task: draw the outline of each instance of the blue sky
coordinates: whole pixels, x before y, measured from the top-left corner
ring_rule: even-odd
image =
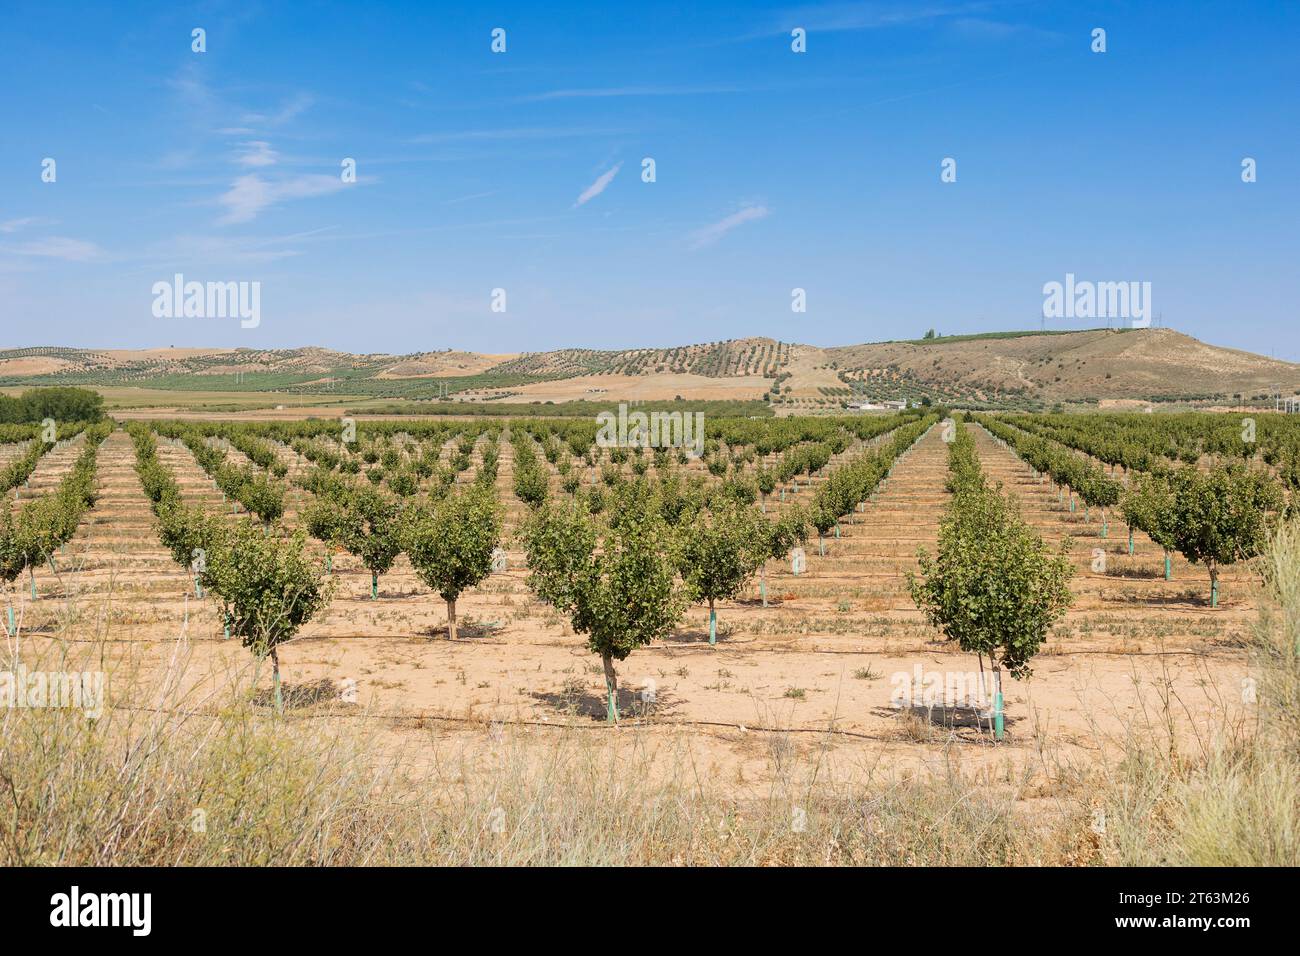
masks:
[[[757,334],[822,345],[1039,326],[1046,281],[1148,281],[1163,323],[1212,342],[1300,361],[1300,200],[1300,3],[1052,3],[922,0],[912,3],[761,4],[7,3],[0,41],[0,345],[328,347],[364,352],[663,346]],[[234,319],[153,317],[151,286],[180,272],[188,280],[261,282],[261,325],[246,330]],[[807,313],[791,313],[791,289],[806,289]],[[1241,182],[1242,158],[1256,159],[1258,182]],[[939,181],[943,158],[957,160],[957,182]],[[793,28],[807,30],[807,52],[791,51]],[[341,161],[356,159],[357,182],[342,183]],[[206,53],[191,52],[193,28],[206,29]],[[506,53],[491,52],[492,29],[506,30]],[[1095,27],[1106,29],[1106,53],[1090,51]],[[506,289],[507,312],[490,311],[495,288]],[[56,182],[41,182],[44,158],[56,160]],[[643,158],[655,159],[656,182],[642,182]]]

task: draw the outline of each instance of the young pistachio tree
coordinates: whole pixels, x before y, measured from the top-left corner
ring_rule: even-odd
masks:
[[[708,510],[700,512],[681,526],[678,558],[681,575],[694,599],[707,601],[709,609],[709,644],[716,644],[716,601],[736,598],[769,556],[769,522],[759,511],[721,495]]]
[[[1173,524],[1174,502],[1172,490],[1167,479],[1160,475],[1140,475],[1120,501],[1121,512],[1129,530],[1129,555],[1133,554],[1133,532],[1135,528],[1144,532],[1158,545],[1162,547],[1164,555],[1164,575],[1166,580],[1172,579],[1172,564],[1169,553],[1176,549]]]
[[[919,552],[920,574],[908,573],[910,593],[930,624],[966,651],[978,654],[982,671],[984,655],[989,657],[993,673],[993,710],[996,739],[1002,739],[1003,717],[1001,671],[1005,666],[1016,680],[1030,674],[1029,663],[1050,630],[1073,600],[1067,584],[1073,569],[1067,557],[1069,538],[1055,554],[1023,520],[1014,505],[997,490],[974,484],[955,495],[941,522],[937,554],[933,559],[923,547]]]
[[[756,472],[756,481],[761,497],[760,502],[762,511],[766,512],[766,499],[775,490],[777,483],[777,475],[774,470],[761,466]]]
[[[222,526],[212,535],[207,555],[205,581],[218,598],[230,633],[234,635],[261,660],[269,656],[272,661],[276,708],[282,710],[278,648],[327,605],[332,589],[305,554],[305,530],[286,538],[270,536],[255,522],[247,519]]]
[[[0,580],[8,591],[6,633],[11,636],[17,633],[14,612],[14,593],[17,586],[15,582],[27,565],[27,546],[21,535],[21,527],[13,508],[12,500],[6,496],[0,504]]]
[[[358,558],[371,574],[371,598],[378,599],[378,577],[390,570],[401,550],[400,510],[397,502],[376,488],[359,485],[339,490],[314,502],[305,515],[306,528],[315,536],[328,543],[336,543]]]
[[[787,509],[775,522],[769,522],[764,530],[765,537],[764,560],[759,566],[760,584],[760,594],[763,606],[767,608],[766,567],[767,560],[783,560],[795,546],[806,542],[808,535],[808,520],[806,510],[798,506]]]
[[[346,532],[347,521],[344,506],[339,499],[319,497],[304,510],[302,517],[303,525],[309,534],[324,543],[327,549],[326,562],[326,572],[332,572],[333,556],[335,550],[343,548],[343,542]]]
[[[619,513],[613,521],[600,524],[578,504],[545,506],[533,515],[523,529],[531,589],[543,600],[570,617],[574,632],[586,635],[589,649],[602,657],[608,700],[608,721],[618,720],[616,661],[625,660],[633,650],[669,634],[684,614],[686,601],[676,581],[676,563],[668,543],[672,534],[656,508],[644,506]]]
[[[1211,585],[1210,605],[1218,606],[1220,567],[1259,554],[1267,542],[1273,520],[1282,509],[1283,497],[1276,483],[1263,473],[1235,465],[1201,474],[1194,465],[1182,468],[1171,478],[1173,504],[1170,523],[1172,546],[1194,564],[1204,563],[1209,572]]]
[[[500,513],[493,489],[473,483],[453,492],[431,507],[415,509],[408,515],[403,532],[404,548],[417,575],[446,602],[449,640],[457,640],[456,600],[465,589],[476,586],[492,572],[492,553],[500,536]]]

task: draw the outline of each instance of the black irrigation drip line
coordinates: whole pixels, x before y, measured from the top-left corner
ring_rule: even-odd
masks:
[[[1096,655],[1119,657],[1190,657],[1206,659],[1231,658],[1235,649],[1225,648],[1222,653],[1195,650],[1139,651],[1118,652],[1101,649],[1082,649],[1043,653],[1044,660],[1077,656]],[[490,641],[465,637],[454,642],[444,639],[426,639],[425,645],[473,648],[479,646],[504,647],[531,647],[569,651],[574,656],[589,656],[584,645],[570,645],[536,642]],[[120,645],[145,644],[174,644],[176,637],[109,640],[97,638],[55,637],[41,630],[25,630],[27,636],[38,636],[73,644],[103,643]],[[311,635],[295,637],[279,646],[286,647],[302,643],[312,643],[333,640],[389,640],[410,643],[422,635]],[[756,643],[756,640],[722,642],[711,646],[703,639],[698,642],[675,644],[647,644],[641,649],[655,651],[718,651]],[[815,654],[853,656],[885,656],[886,651],[818,648],[788,648],[773,644],[756,650],[795,654]],[[233,639],[200,637],[191,637],[186,640],[192,644],[232,644]],[[942,648],[927,648],[919,650],[903,650],[899,653],[954,653]]]
[[[718,721],[674,720],[659,722],[624,720],[611,724],[604,720],[594,720],[588,723],[578,723],[557,721],[460,717],[436,714],[385,714],[330,712],[316,713],[280,714],[278,720],[326,720],[333,719],[366,720],[417,724],[429,722],[449,723],[489,728],[493,726],[530,727],[567,730],[613,731],[622,729],[639,730],[659,730],[686,727],[710,727],[745,733],[749,732],[771,734],[796,733],[846,737],[890,743],[906,743],[894,737],[830,728],[804,727],[759,727]],[[194,710],[171,710],[164,708],[107,704],[107,710],[131,713],[147,713],[216,719],[220,718],[220,714]]]

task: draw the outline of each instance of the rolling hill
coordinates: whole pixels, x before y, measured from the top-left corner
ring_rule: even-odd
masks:
[[[350,396],[390,400],[422,400],[446,396],[465,401],[556,402],[583,400],[766,400],[791,409],[833,407],[851,399],[923,399],[997,407],[1039,407],[1060,402],[1189,401],[1218,402],[1267,399],[1275,387],[1288,395],[1300,392],[1300,365],[1204,343],[1169,328],[1154,329],[987,333],[823,348],[757,337],[664,348],[613,350],[563,349],[546,352],[485,354],[447,350],[400,355],[347,353],[316,347],[277,350],[213,349],[96,350],[39,346],[0,351],[0,387],[52,384],[196,391]]]

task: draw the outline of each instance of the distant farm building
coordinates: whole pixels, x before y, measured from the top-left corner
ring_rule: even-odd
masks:
[[[845,407],[849,410],[860,411],[883,410],[903,410],[907,408],[908,404],[906,400],[886,400],[881,402],[857,401],[847,403]]]

